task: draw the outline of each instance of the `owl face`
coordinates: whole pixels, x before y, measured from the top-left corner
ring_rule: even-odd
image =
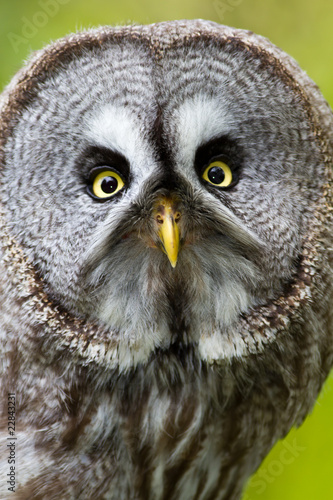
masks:
[[[235,42],[227,43],[212,37],[205,39],[175,40],[164,51],[163,59],[153,56],[145,39],[123,39],[121,44],[111,38],[102,45],[72,54],[39,82],[34,97],[21,113],[13,134],[6,143],[6,163],[1,187],[5,210],[13,232],[43,279],[49,296],[74,315],[98,322],[115,334],[124,348],[123,367],[147,360],[155,349],[167,350],[176,344],[192,346],[203,360],[218,348],[220,358],[228,350],[224,338],[228,334],[237,344],[235,325],[253,308],[278,297],[297,269],[298,258],[322,172],[321,157],[314,143],[306,109],[291,77],[270,65],[263,55]]]

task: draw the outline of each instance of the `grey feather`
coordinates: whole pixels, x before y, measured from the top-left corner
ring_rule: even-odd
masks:
[[[20,454],[15,494],[1,483],[0,498],[144,500],[239,499],[245,483],[277,440],[302,421],[311,409],[333,362],[332,112],[314,84],[290,57],[258,35],[199,20],[114,28],[105,27],[69,36],[36,53],[0,96],[0,311],[2,419],[7,419],[7,392],[16,392]],[[155,212],[160,200],[170,198],[177,208],[180,246],[177,264],[173,269],[161,244]],[[103,203],[90,193],[95,170],[103,166],[117,171],[125,186]],[[229,164],[234,182],[221,189],[203,178],[204,169],[217,157]],[[1,478],[7,472],[5,459],[0,461]]]

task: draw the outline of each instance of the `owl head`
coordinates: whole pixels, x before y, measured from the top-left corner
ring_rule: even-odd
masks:
[[[68,348],[78,358],[125,370],[148,362],[156,352],[191,352],[204,363],[216,363],[259,352],[286,332],[286,326],[304,319],[311,304],[322,299],[321,308],[332,298],[332,288],[323,288],[328,276],[332,277],[332,209],[332,114],[316,87],[294,61],[265,39],[251,33],[197,20],[114,28],[106,27],[71,35],[36,53],[3,92],[0,103],[2,246],[7,299],[19,303],[22,316],[32,318],[57,352]]]

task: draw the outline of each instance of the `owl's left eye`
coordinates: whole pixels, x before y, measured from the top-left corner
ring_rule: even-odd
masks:
[[[232,172],[230,168],[227,164],[222,161],[218,160],[214,160],[206,167],[202,174],[202,178],[209,183],[217,187],[224,188],[229,187],[233,182],[233,176]]]
[[[112,169],[103,169],[99,168],[93,170],[91,174],[92,182],[88,188],[88,192],[93,198],[103,200],[103,201],[113,196],[117,193],[123,188],[125,184],[122,178],[119,173]]]

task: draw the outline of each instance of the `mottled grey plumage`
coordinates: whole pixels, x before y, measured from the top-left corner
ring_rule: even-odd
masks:
[[[275,442],[306,417],[333,363],[332,113],[317,88],[289,56],[255,34],[198,20],[93,30],[68,37],[35,54],[0,97],[1,229],[0,318],[3,419],[6,423],[8,391],[17,393],[17,436],[20,453],[15,494],[1,484],[1,498],[22,499],[214,499],[237,500],[245,483]],[[161,200],[171,200],[179,217],[180,250],[175,268],[161,249],[157,212]],[[87,190],[96,167],[116,168],[125,186],[103,204]],[[234,184],[224,190],[202,179],[203,171],[215,156],[223,159],[231,168]],[[7,465],[2,459],[0,470],[3,478]]]

